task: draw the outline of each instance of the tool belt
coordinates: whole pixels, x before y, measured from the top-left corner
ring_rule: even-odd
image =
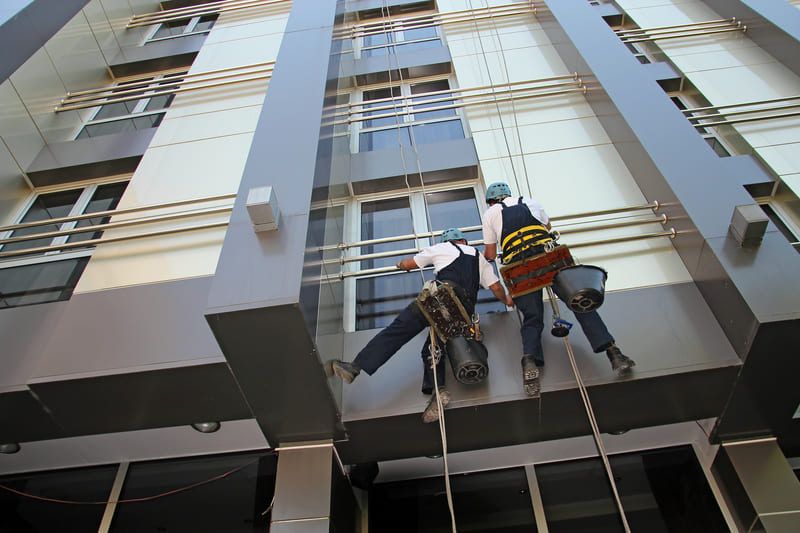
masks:
[[[438,337],[445,345],[445,351],[455,378],[461,383],[471,385],[482,382],[489,374],[487,349],[480,341],[480,336],[477,330],[477,323],[474,324],[457,294],[464,291],[461,287],[451,282],[428,281],[414,303]],[[432,342],[437,343],[435,337]]]
[[[448,282],[434,281],[427,281],[416,300],[418,309],[440,339],[444,342],[456,336],[469,337],[474,335],[472,320],[457,295],[458,287]]]
[[[562,268],[574,265],[574,261],[566,245],[557,245],[552,251],[535,255],[500,267],[500,273],[508,290],[512,297],[521,296],[536,291],[553,284],[553,277]]]

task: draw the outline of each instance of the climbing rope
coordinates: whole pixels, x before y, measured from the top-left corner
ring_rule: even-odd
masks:
[[[449,468],[447,458],[447,445],[446,430],[444,416],[444,408],[439,390],[436,368],[441,358],[442,353],[440,348],[437,343],[435,332],[431,326],[430,331],[431,345],[430,343],[431,359],[431,363],[434,380],[434,388],[438,411],[438,420],[442,443],[442,456],[444,468],[445,489],[451,520],[452,533],[457,533],[450,481]]]
[[[596,418],[589,398],[588,393],[577,366],[572,348],[567,335],[563,339],[568,355],[578,386],[591,427],[594,441],[604,466],[621,519],[626,533],[630,533],[630,528],[613,475],[606,450],[603,444]],[[551,299],[551,305],[555,305],[555,309],[557,309],[557,303],[551,286],[547,287],[548,294]]]
[[[439,389],[436,367],[441,358],[441,350],[437,342],[434,330],[430,326],[431,346],[431,362],[434,379],[434,392],[437,404],[439,428],[442,442],[442,454],[446,494],[451,521],[452,532],[457,533],[447,457],[447,441],[444,417],[444,410]],[[429,231],[433,230],[428,206],[420,157],[415,138],[411,116],[413,97],[409,95],[410,102],[406,102],[405,113],[408,119],[407,128],[412,148],[415,154],[427,224]],[[409,198],[415,243],[419,247],[418,229],[414,216],[414,210],[410,200],[412,192],[409,180],[408,171],[402,140],[402,128],[396,98],[391,99],[397,125],[398,143],[404,175],[404,180]],[[387,1],[383,0],[381,9],[383,17],[382,22],[387,36],[385,41],[386,53],[387,72],[389,83],[389,91],[392,96],[392,74],[389,44],[392,29],[388,23],[390,13]],[[400,83],[401,97],[404,83],[397,46],[394,46],[394,53],[398,66],[398,74]],[[419,269],[423,284],[425,283],[423,270]]]

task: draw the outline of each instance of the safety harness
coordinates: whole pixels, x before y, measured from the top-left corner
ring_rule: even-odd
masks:
[[[523,198],[519,197],[517,205],[513,206],[507,206],[500,201],[503,219],[503,234],[501,238],[501,247],[503,255],[503,263],[508,264],[524,257],[538,254],[544,252],[546,244],[553,241],[553,237],[542,223],[532,215],[527,205],[523,202]],[[505,224],[508,218],[521,219],[525,222],[520,221],[524,225],[520,227],[516,224]],[[506,233],[506,227],[516,227],[520,228]]]

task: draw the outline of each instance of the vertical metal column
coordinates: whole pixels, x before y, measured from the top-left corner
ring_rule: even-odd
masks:
[[[740,527],[745,531],[762,531],[768,533],[779,533],[791,531],[800,531],[800,484],[774,437],[754,440],[722,443],[712,466],[713,473],[719,480],[731,508],[737,515]]]
[[[270,531],[274,533],[329,533],[331,521],[332,466],[335,459],[332,441],[313,441],[315,442],[289,443],[277,448],[278,456],[274,502]]]
[[[108,500],[100,525],[98,529],[98,533],[107,533],[110,529],[117,503],[120,497],[129,466],[129,462],[123,462],[119,464],[117,473],[109,495]]]

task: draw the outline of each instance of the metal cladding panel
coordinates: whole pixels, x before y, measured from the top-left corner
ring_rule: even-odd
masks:
[[[222,363],[159,370],[101,376],[90,378],[35,383],[30,386],[36,396],[52,415],[66,436],[74,436],[184,425],[200,422],[231,420],[251,418],[252,414],[240,393],[228,366]]]
[[[28,389],[0,394],[0,443],[24,442],[63,437],[65,433],[41,402]]]
[[[134,171],[154,136],[157,128],[148,128],[142,130],[113,134],[46,145],[38,154],[27,170],[28,177],[35,186],[40,187],[62,184],[130,172]]]
[[[323,368],[298,304],[208,315],[207,319],[219,342],[246,398],[268,441],[276,444],[287,442],[334,438],[341,435],[336,405]]]
[[[695,285],[690,283],[608,293],[599,312],[621,348],[637,362],[630,376],[618,377],[612,371],[604,353],[595,355],[576,323],[568,337],[582,380],[587,386],[602,432],[653,426],[717,416],[723,411],[742,365]],[[542,339],[545,358],[541,401],[526,398],[522,390],[519,358],[522,352],[517,314],[510,312],[482,315],[481,327],[489,354],[489,375],[482,384],[468,386],[456,382],[448,369],[445,379],[452,398],[446,416],[449,450],[468,450],[585,435],[591,431],[563,340],[549,335],[546,329]],[[352,462],[436,454],[438,429],[422,423],[420,417],[428,398],[420,394],[421,364],[420,351],[425,335],[421,334],[405,346],[372,376],[362,374],[351,385],[344,385],[343,418],[348,440],[336,446]],[[345,352],[355,354],[375,332],[365,331],[347,335]],[[550,305],[545,305],[545,324],[551,323]],[[562,309],[562,318],[574,323],[572,314]]]
[[[304,520],[329,517],[332,494],[332,474],[334,466],[333,447],[332,445],[314,448],[304,448],[279,450],[275,487],[275,502],[271,517],[273,521]],[[300,447],[306,444],[317,445],[322,443],[300,443]]]
[[[800,77],[800,11],[789,2],[777,2],[769,0],[702,0],[722,18],[735,18],[747,26],[747,34],[749,38],[777,59],[785,66]]]
[[[795,349],[800,329],[800,319],[784,322],[760,325],[753,335],[752,347],[737,387],[732,396],[728,413],[718,421],[714,431],[715,439],[726,441],[768,434],[776,435],[779,444],[787,456],[800,456],[800,420],[794,417],[798,405],[796,377],[800,371],[800,362]]]
[[[0,84],[4,81],[26,61],[87,4],[90,0],[31,0],[24,8],[14,15],[1,21],[0,30],[0,48],[3,52],[0,56]]]
[[[149,43],[145,46],[129,47],[119,52],[110,63],[109,68],[115,77],[119,77],[150,74],[163,70],[184,67],[190,67],[207,36],[202,34],[159,42]]]
[[[588,393],[601,433],[605,433],[714,417],[722,410],[739,370],[737,365],[702,371],[676,374],[641,380],[635,379],[589,387]],[[574,388],[567,390],[545,391],[540,399],[529,399],[447,408],[445,412],[447,443],[449,453],[560,439],[591,434],[591,428],[579,390]],[[336,444],[343,461],[349,464],[442,454],[442,444],[438,424],[423,424],[418,413],[389,417],[345,421],[348,440]]]
[[[800,285],[800,259],[790,245],[776,233],[771,225],[760,246],[753,249],[740,248],[728,234],[728,228],[735,206],[752,204],[753,200],[742,185],[773,182],[773,178],[749,157],[718,158],[672,103],[647,70],[639,64],[591,5],[581,0],[544,0],[547,8],[539,19],[568,68],[597,78],[598,86],[586,97],[647,199],[664,202],[665,210],[678,233],[673,243],[734,348],[745,362],[744,376],[749,374],[751,365],[772,366],[770,353],[754,353],[760,348],[753,340],[761,325],[775,323],[780,330],[793,328],[800,311],[796,304]],[[774,388],[769,378],[759,386],[737,389],[723,415],[724,419],[720,426],[733,434],[752,436],[782,430],[784,423],[770,428],[760,407]],[[773,3],[755,0],[727,3],[713,0],[706,3],[727,6],[722,10],[728,13],[730,3],[762,10],[759,16],[754,15],[761,45],[770,49],[765,13],[786,10],[788,20],[797,20],[797,11],[785,6],[772,11]],[[796,399],[785,398],[780,412],[796,408]],[[784,441],[799,442],[796,427],[792,435],[784,434]],[[796,37],[786,47],[791,51],[797,50],[798,43]],[[794,53],[789,63],[796,63],[798,54]],[[792,39],[775,35],[774,40]],[[753,15],[748,8],[744,17]]]

